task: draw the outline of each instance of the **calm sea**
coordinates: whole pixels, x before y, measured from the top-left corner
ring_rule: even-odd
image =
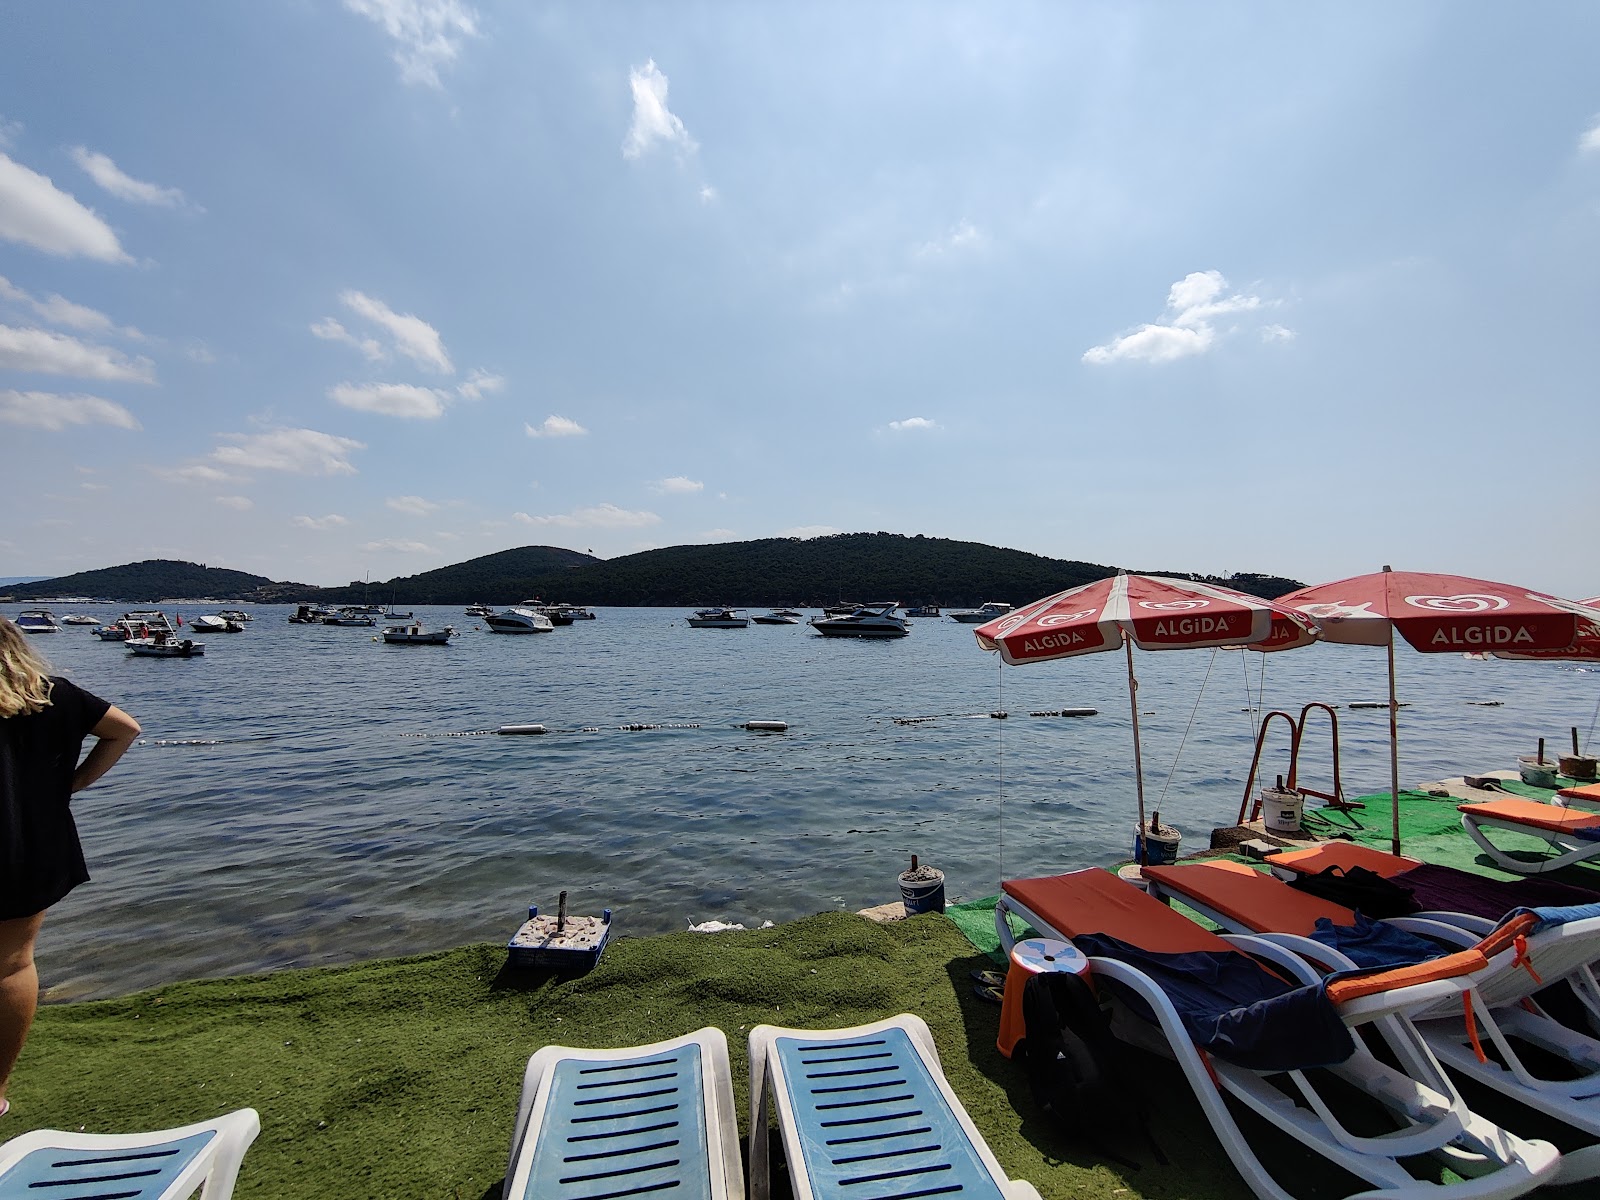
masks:
[[[1125,658],[1115,653],[1002,670],[963,624],[915,619],[911,637],[889,643],[823,639],[805,625],[694,631],[675,609],[600,609],[597,619],[536,636],[493,636],[457,609],[417,609],[425,623],[452,623],[462,634],[446,648],[387,646],[370,629],[288,625],[289,607],[261,607],[245,633],[206,635],[206,656],[188,660],[138,659],[80,626],[35,641],[60,671],[137,716],[145,735],[110,776],[73,802],[94,879],[52,910],[40,942],[40,973],[52,1000],[113,994],[178,979],[349,961],[510,937],[531,901],[550,908],[565,889],[574,913],[614,909],[618,934],[643,935],[714,920],[756,925],[830,909],[859,909],[899,898],[896,877],[914,854],[945,871],[950,900],[993,894],[1000,879],[1114,862],[1130,853],[1135,803]],[[1600,694],[1600,674],[1551,663],[1476,662],[1399,647],[1402,784],[1510,767],[1544,735],[1556,750],[1589,733]],[[1253,747],[1252,706],[1261,699],[1263,655],[1190,651],[1136,654],[1148,805],[1184,832],[1183,849],[1204,847],[1211,827],[1234,823]],[[1293,710],[1314,699],[1338,705],[1345,791],[1353,796],[1387,787],[1386,712],[1347,707],[1387,695],[1382,650],[1318,645],[1265,659],[1265,706]],[[1308,738],[1302,781],[1327,788],[1330,743],[1321,725]],[[528,721],[548,726],[545,736],[499,736],[476,732]],[[1270,774],[1287,770],[1286,738],[1279,733],[1264,761]],[[1088,719],[1028,715],[1077,705],[1100,710]],[[746,732],[750,720],[788,721],[785,733]],[[188,619],[209,608],[167,605]],[[76,608],[108,620],[117,610]]]

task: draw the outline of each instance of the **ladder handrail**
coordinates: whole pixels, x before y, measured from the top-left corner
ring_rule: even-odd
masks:
[[[1290,714],[1279,710],[1272,710],[1263,717],[1256,740],[1255,749],[1236,824],[1241,825],[1246,824],[1246,811],[1250,808],[1251,794],[1256,778],[1267,732],[1273,717],[1281,717],[1289,724],[1291,733],[1291,756],[1290,777],[1293,778],[1301,737],[1301,728]],[[1254,812],[1249,819],[1254,819]]]
[[[1297,786],[1298,761],[1296,752],[1292,759],[1288,787],[1326,801],[1329,806],[1342,808],[1361,807],[1345,801],[1341,771],[1337,714],[1331,705],[1321,702],[1310,702],[1302,708],[1298,724],[1300,733],[1303,740],[1307,718],[1313,709],[1320,709],[1329,715],[1332,746],[1333,794]]]

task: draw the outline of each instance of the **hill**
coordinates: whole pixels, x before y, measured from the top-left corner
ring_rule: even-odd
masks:
[[[253,599],[263,586],[281,586],[264,576],[177,560],[156,559],[68,575],[10,588],[10,595],[19,600],[61,596],[109,597],[120,600],[146,602],[178,597],[233,599]],[[286,585],[298,588],[308,585]]]
[[[974,542],[879,532],[843,534],[804,540],[789,538],[663,548],[607,560],[563,548],[535,545],[510,549],[412,576],[325,589],[165,559],[66,576],[11,590],[18,600],[79,593],[140,602],[178,596],[234,598],[245,602],[394,603],[398,605],[485,603],[504,606],[540,596],[547,600],[605,606],[690,606],[725,603],[749,607],[783,604],[815,606],[846,600],[973,607],[991,599],[1021,603],[1115,573],[1115,566],[1051,558]],[[1269,575],[1205,576],[1173,572],[1153,572],[1216,582],[1271,598],[1301,586],[1297,581]]]

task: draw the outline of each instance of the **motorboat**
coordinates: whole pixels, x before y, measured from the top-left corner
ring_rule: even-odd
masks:
[[[236,609],[232,610],[220,610],[217,615],[225,620],[229,620],[241,623],[246,623],[252,620],[251,615],[245,611]]]
[[[377,623],[377,617],[367,611],[367,606],[353,606],[342,608],[321,618],[321,623],[332,626],[355,627],[374,627]]]
[[[498,613],[491,614],[484,619],[491,633],[520,634],[539,633],[552,631],[554,627],[549,617],[528,607],[515,606]]]
[[[163,635],[170,637],[176,633],[173,625],[164,612],[157,610],[134,610],[125,613],[115,621],[94,631],[94,635],[102,640],[125,641],[132,639],[146,639]]]
[[[691,628],[746,628],[750,622],[750,618],[741,614],[742,610],[723,607],[696,610],[686,621]]]
[[[414,619],[414,615],[413,611],[399,612],[387,608],[382,614],[382,618],[386,621],[410,621]]]
[[[22,611],[15,619],[15,623],[23,632],[31,634],[60,632],[60,627],[53,613],[46,609],[31,609]]]
[[[562,610],[573,620],[596,620],[596,615],[591,609],[580,606],[564,605]]]
[[[968,624],[981,624],[1012,612],[1013,605],[1005,602],[987,602],[977,609],[953,612],[949,614],[953,620]]]
[[[474,617],[485,618],[493,616],[495,610],[489,606],[480,604],[468,605],[464,611],[465,615]]]
[[[791,609],[775,609],[766,613],[753,616],[751,620],[756,624],[775,625],[793,625],[803,623],[803,614]]]
[[[128,651],[135,656],[185,658],[203,656],[205,649],[204,643],[185,638],[179,639],[166,634],[140,638],[128,638],[124,643]]]
[[[822,636],[837,637],[886,638],[905,637],[910,631],[909,621],[896,615],[897,604],[861,607],[846,616],[812,618],[811,624]]]
[[[906,617],[925,618],[937,618],[942,616],[940,606],[932,604],[926,604],[905,609]]]
[[[567,626],[572,624],[574,620],[567,606],[556,604],[547,604],[538,598],[522,602],[521,607],[529,609],[546,617],[553,626]]]
[[[204,615],[192,618],[189,623],[192,630],[199,632],[214,632],[237,633],[244,632],[244,625],[236,620],[226,617],[220,614],[214,615]]]
[[[414,645],[446,645],[455,634],[453,627],[447,626],[434,630],[425,630],[418,622],[407,625],[386,627],[382,631],[382,640],[387,644]]]
[[[96,625],[100,623],[97,617],[84,614],[67,614],[60,619],[63,625]]]
[[[297,607],[296,613],[287,618],[289,623],[306,624],[320,624],[325,622],[328,617],[334,615],[331,611],[318,605],[302,604]]]

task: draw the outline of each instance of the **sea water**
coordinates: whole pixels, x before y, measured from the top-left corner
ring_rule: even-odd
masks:
[[[1136,798],[1127,661],[1119,652],[1003,669],[961,623],[918,618],[904,640],[823,639],[807,625],[691,630],[677,609],[598,609],[598,619],[535,635],[494,635],[454,607],[415,610],[426,627],[452,623],[461,633],[446,647],[383,645],[376,628],[291,625],[288,607],[258,607],[244,634],[206,634],[203,658],[142,659],[76,625],[34,641],[62,673],[135,715],[145,733],[108,777],[73,801],[93,880],[53,908],[39,943],[40,974],[51,1000],[113,994],[174,980],[333,963],[510,938],[532,902],[549,909],[565,889],[574,914],[614,910],[618,936],[651,934],[712,920],[750,925],[891,902],[912,854],[944,871],[951,901],[995,893],[1001,880],[1125,860],[1136,828]],[[1338,706],[1343,791],[1352,796],[1388,788],[1388,712],[1348,705],[1387,698],[1383,650],[1323,645],[1283,653],[1135,652],[1147,809],[1183,831],[1183,852],[1205,847],[1212,827],[1233,824],[1243,800],[1259,706],[1293,712],[1314,699]],[[1420,655],[1399,646],[1401,785],[1514,766],[1544,736],[1555,753],[1589,731],[1600,695],[1600,674],[1563,665]],[[1302,754],[1301,783],[1332,791],[1329,725],[1313,720]],[[1289,769],[1286,725],[1270,734],[1258,789]],[[545,735],[501,736],[484,730],[543,723]],[[1099,709],[1090,717],[1030,716],[1071,706]],[[787,732],[748,732],[746,721],[787,721]],[[1386,814],[1370,809],[1355,819],[1382,826]],[[188,620],[209,608],[167,605]]]

